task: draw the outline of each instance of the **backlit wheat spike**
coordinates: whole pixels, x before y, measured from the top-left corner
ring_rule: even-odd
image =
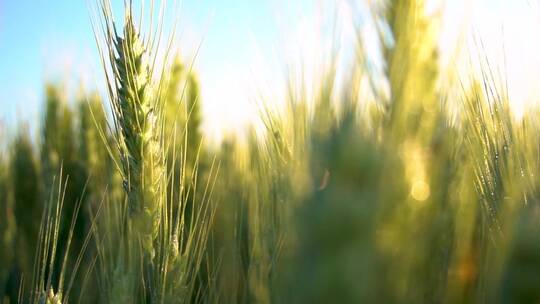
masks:
[[[152,91],[149,66],[147,59],[147,48],[136,29],[130,11],[126,15],[122,38],[114,33],[113,45],[108,45],[112,54],[116,54],[112,62],[112,68],[116,93],[112,101],[115,112],[115,118],[123,172],[125,178],[124,185],[128,198],[129,212],[132,228],[139,236],[145,251],[152,257],[154,253],[153,241],[157,235],[160,219],[160,211],[162,200],[164,173],[163,159],[160,155],[161,151],[158,115],[156,108],[157,102]]]

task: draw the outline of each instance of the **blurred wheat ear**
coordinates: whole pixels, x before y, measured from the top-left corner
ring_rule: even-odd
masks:
[[[52,191],[43,208],[36,247],[33,270],[30,285],[29,303],[43,303],[52,304],[67,303],[80,267],[90,239],[89,233],[84,240],[84,244],[76,255],[76,260],[74,264],[67,264],[73,253],[71,249],[74,238],[75,227],[81,206],[85,195],[86,187],[83,187],[81,196],[74,206],[75,210],[71,218],[66,218],[64,213],[66,194],[69,182],[69,176],[64,175],[63,168],[61,163],[59,173],[53,177]],[[69,231],[66,239],[63,243],[60,239],[61,227],[69,220]],[[18,300],[21,304],[24,299],[23,286]]]

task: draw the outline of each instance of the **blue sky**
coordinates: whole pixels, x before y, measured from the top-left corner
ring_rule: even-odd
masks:
[[[13,117],[18,104],[22,111],[34,111],[40,92],[47,64],[44,57],[46,53],[53,53],[70,45],[83,49],[88,47],[90,34],[88,18],[83,5],[79,5],[74,1],[47,1],[41,0],[31,1],[24,0],[20,1],[0,1],[0,62],[0,102],[2,106],[0,113],[4,119]]]
[[[332,16],[325,6],[338,0],[179,0],[181,5],[179,12],[179,34],[176,41],[186,59],[190,61],[202,40],[201,50],[195,62],[203,90],[203,108],[207,131],[218,138],[220,130],[241,129],[257,112],[255,97],[262,92],[271,96],[282,83],[278,83],[284,75],[286,65],[292,57],[310,58],[314,63],[319,58],[315,54],[320,47],[317,35],[318,15],[322,12]],[[34,121],[39,118],[43,87],[45,80],[64,82],[74,90],[82,83],[89,89],[103,85],[102,72],[92,31],[88,6],[93,0],[0,0],[0,120],[11,123],[21,119]],[[474,2],[467,0],[447,0],[450,16],[446,23],[452,36],[466,16],[472,19],[473,28],[488,42],[495,42],[490,49],[501,49],[501,24],[506,23],[507,57],[515,58],[509,74],[521,84],[531,80],[530,75],[521,72],[522,68],[540,67],[540,61],[531,61],[540,50],[540,45],[534,35],[538,36],[540,26],[539,5],[531,6],[527,0],[479,0]],[[112,0],[118,12],[122,7],[123,0]]]
[[[19,119],[28,120],[38,119],[42,98],[44,81],[59,81],[67,83],[67,87],[78,88],[80,82],[90,89],[102,85],[101,71],[91,25],[88,5],[93,0],[0,0],[0,83],[0,119],[11,123]],[[303,0],[294,2],[269,0],[252,1],[248,0],[182,0],[179,4],[180,31],[175,42],[181,49],[187,60],[192,59],[198,46],[202,42],[201,49],[196,61],[196,66],[202,82],[208,82],[206,90],[213,99],[218,93],[207,87],[229,87],[222,80],[231,81],[232,77],[251,69],[248,65],[262,53],[269,54],[275,43],[279,42],[278,27],[287,27],[287,15],[291,16],[291,12],[304,14],[311,6],[312,0]],[[230,106],[224,106],[229,100],[212,100],[206,110],[215,116],[224,109],[230,110]],[[122,7],[122,0],[113,0],[114,10],[120,11]]]

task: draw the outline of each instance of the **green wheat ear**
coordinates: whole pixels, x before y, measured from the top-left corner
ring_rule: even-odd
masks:
[[[149,66],[147,60],[147,47],[141,39],[134,25],[131,12],[127,12],[122,37],[110,32],[112,40],[108,44],[110,54],[115,54],[111,61],[115,90],[112,101],[117,132],[118,147],[120,151],[122,172],[124,176],[124,186],[128,199],[129,212],[131,228],[139,237],[145,252],[153,257],[154,253],[153,242],[158,233],[160,220],[160,209],[163,202],[163,194],[164,168],[160,138],[159,125],[160,115],[156,112],[157,101],[152,91]]]

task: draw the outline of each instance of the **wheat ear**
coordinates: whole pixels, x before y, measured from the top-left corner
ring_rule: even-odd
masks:
[[[154,94],[151,81],[151,74],[148,56],[148,43],[142,40],[135,26],[130,9],[127,9],[122,35],[118,35],[111,15],[105,11],[107,37],[106,48],[109,54],[111,72],[108,78],[109,82],[109,93],[113,111],[117,143],[120,153],[120,165],[124,180],[124,188],[127,195],[129,211],[129,221],[131,230],[139,236],[145,253],[154,256],[153,242],[159,232],[160,218],[160,212],[163,202],[165,166],[161,146],[161,133],[158,94]]]

